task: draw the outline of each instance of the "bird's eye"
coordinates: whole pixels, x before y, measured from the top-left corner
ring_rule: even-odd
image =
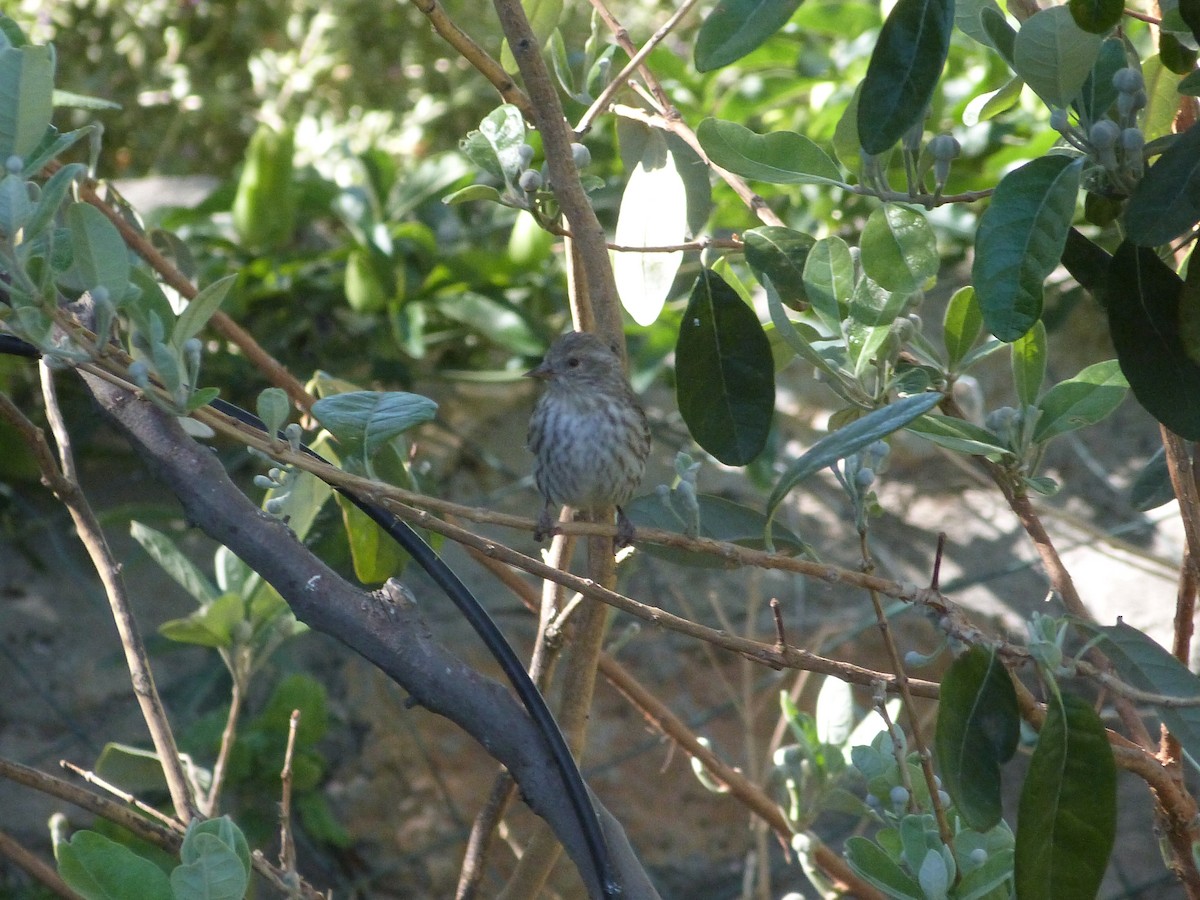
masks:
[[[578,357],[569,357],[567,361],[569,367],[576,368],[580,365],[580,361]]]

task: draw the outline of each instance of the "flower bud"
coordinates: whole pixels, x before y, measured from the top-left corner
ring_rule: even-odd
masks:
[[[591,162],[591,154],[589,149],[584,145],[580,143],[571,143],[572,158],[577,169],[581,169],[586,168]]]
[[[533,147],[528,144],[523,144],[518,147],[517,153],[521,168],[525,169],[529,167],[534,157],[535,152]]]
[[[1144,80],[1139,68],[1130,67],[1117,70],[1112,77],[1112,84],[1120,93],[1133,93],[1144,89]]]
[[[1115,146],[1120,134],[1120,130],[1116,123],[1106,118],[1093,123],[1089,135],[1090,142],[1098,150],[1110,149]]]
[[[5,167],[8,172],[12,174],[17,175],[21,173],[24,167],[24,161],[22,157],[14,154],[9,156],[5,162]]]
[[[543,179],[541,174],[535,170],[527,169],[521,173],[518,183],[521,189],[527,193],[532,193],[540,189],[543,184]]]

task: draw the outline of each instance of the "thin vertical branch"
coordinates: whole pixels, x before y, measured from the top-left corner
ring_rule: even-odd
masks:
[[[46,482],[70,513],[77,532],[102,582],[112,610],[130,673],[132,686],[159,758],[177,818],[186,823],[197,814],[190,784],[184,772],[171,728],[155,685],[143,642],[131,611],[119,564],[113,555],[101,528],[77,481],[67,477],[65,471],[75,471],[68,434],[59,408],[50,370],[42,363],[42,385],[48,419],[59,443],[62,465],[61,471],[40,429],[33,425],[6,395],[0,394],[0,415],[16,427],[34,454]]]

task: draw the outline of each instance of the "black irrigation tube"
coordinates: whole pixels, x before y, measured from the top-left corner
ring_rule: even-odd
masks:
[[[396,515],[340,486],[331,485],[377,524],[408,553],[446,594],[483,642],[504,673],[543,739],[564,784],[568,798],[582,831],[604,897],[616,897],[621,887],[613,874],[607,845],[580,771],[552,714],[515,652],[490,616],[459,577],[413,529]],[[257,416],[218,398],[210,403],[214,409],[266,434],[268,429]],[[0,353],[38,359],[42,355],[36,347],[12,335],[0,335]],[[327,464],[327,460],[302,443],[301,450],[308,456]],[[287,440],[281,433],[278,439]]]

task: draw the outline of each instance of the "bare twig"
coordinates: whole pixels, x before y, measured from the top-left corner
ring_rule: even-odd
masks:
[[[0,831],[0,856],[5,857],[54,894],[67,900],[81,900],[80,895],[73,891],[59,875],[56,870],[38,856],[28,850],[15,839],[4,831]]]
[[[242,678],[240,672],[231,671],[230,707],[227,714],[217,757],[213,767],[210,787],[204,800],[204,811],[207,816],[216,816],[219,810],[220,799],[229,760],[235,741],[243,700]]]
[[[499,63],[495,60],[449,17],[437,0],[412,0],[413,4],[429,21],[434,30],[493,85],[504,101],[517,107],[526,119],[531,121],[536,119],[529,98],[516,84]]]
[[[298,881],[296,850],[292,830],[292,791],[293,773],[292,766],[297,732],[301,714],[300,709],[294,709],[289,716],[289,726],[283,765],[280,775],[281,781],[280,826],[280,845],[279,866],[288,882]]]
[[[43,363],[42,384],[48,418],[59,442],[63,471],[56,463],[42,433],[5,394],[0,393],[0,416],[14,426],[35,457],[45,482],[68,510],[80,538],[105,589],[129,668],[132,686],[158,755],[177,816],[186,823],[196,814],[191,788],[182,767],[172,731],[155,685],[141,636],[131,611],[120,567],[87,500],[77,483],[62,472],[74,470],[69,441],[57,403],[51,374]]]

